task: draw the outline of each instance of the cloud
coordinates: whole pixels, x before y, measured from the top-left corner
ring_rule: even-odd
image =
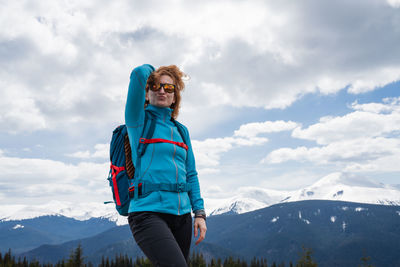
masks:
[[[299,126],[297,123],[290,121],[287,122],[279,120],[281,121],[268,121],[261,123],[250,123],[243,125],[240,126],[239,130],[236,130],[234,133],[235,136],[248,137],[253,137],[263,133],[268,133],[286,131],[294,129],[294,128]]]
[[[46,121],[40,109],[36,104],[34,98],[35,98],[29,90],[15,84],[7,85],[5,81],[0,81],[0,86],[6,90],[2,90],[0,104],[0,123],[3,132],[6,129],[10,133],[14,134],[19,132],[34,131],[44,129],[46,128]]]
[[[388,113],[395,112],[399,113],[400,111],[400,97],[394,97],[390,98],[386,98],[382,99],[382,103],[372,103],[360,104],[356,101],[350,105],[355,110],[363,111],[373,113]]]
[[[63,162],[54,160],[33,158],[27,158],[9,157],[0,152],[0,185],[7,190],[3,191],[6,201],[10,203],[18,203],[25,199],[35,199],[42,202],[49,199],[63,199],[67,200],[86,199],[97,199],[105,198],[107,195],[104,189],[108,187],[108,183],[106,180],[109,168],[109,163],[100,164],[98,163],[82,162],[75,164],[67,164]]]
[[[45,195],[55,197],[53,196],[68,195],[72,195],[78,192],[83,195],[86,195],[91,192],[89,189],[83,186],[68,184],[62,183],[56,184],[58,183],[48,183],[44,184],[40,184],[28,185],[22,189],[18,190],[26,197],[41,198]]]
[[[100,164],[97,163],[81,162],[77,165],[69,164],[59,161],[45,159],[29,158],[20,158],[3,156],[1,159],[0,170],[2,180],[15,183],[17,182],[30,181],[30,183],[37,183],[62,180],[64,182],[75,182],[79,183],[84,182],[90,182],[92,178],[95,180],[100,178],[103,179],[107,175],[109,166],[108,163]]]
[[[233,149],[248,146],[258,146],[263,145],[268,142],[268,138],[264,137],[258,137],[257,135],[261,134],[291,130],[299,124],[291,121],[286,122],[284,121],[266,121],[261,123],[257,122],[241,125],[238,130],[235,130],[233,136],[221,138],[209,138],[202,141],[193,140],[192,143],[196,159],[196,163],[199,168],[199,172],[203,174],[212,174],[220,172],[215,168],[219,166],[222,155]]]
[[[370,77],[363,77],[360,79],[354,79],[348,89],[348,93],[358,94],[367,92],[372,91],[377,88],[382,87],[386,85],[399,80],[400,79],[399,72],[399,68],[397,67],[394,68],[390,67],[382,67],[381,69],[377,69],[375,74]]]
[[[395,8],[399,8],[400,6],[400,0],[387,0],[387,3],[391,6]]]
[[[310,161],[319,164],[337,163],[341,165],[346,165],[351,162],[369,162],[387,156],[399,155],[398,151],[400,147],[400,140],[385,138],[358,138],[360,139],[346,140],[339,142],[333,142],[326,146],[309,148],[305,147],[298,147],[294,149],[288,148],[283,148],[272,151],[262,162],[279,163],[290,160],[294,160],[302,162]]]
[[[278,3],[266,3],[257,8],[272,11],[281,23],[271,24],[264,21],[257,30],[258,41],[253,42],[245,36],[234,38],[228,43],[211,42],[212,52],[218,54],[217,58],[208,59],[206,50],[203,54],[201,64],[190,66],[190,71],[201,74],[200,80],[210,82],[222,88],[232,96],[232,106],[250,106],[270,108],[285,108],[305,94],[319,92],[323,94],[331,94],[347,88],[349,92],[357,94],[370,91],[399,79],[399,64],[393,63],[394,43],[399,37],[398,25],[399,15],[396,11],[377,1],[367,1],[324,3],[313,1],[300,5],[282,1]],[[390,38],[393,43],[382,44],[381,39]],[[382,51],[383,55],[373,56],[373,51]],[[371,62],[377,63],[377,67],[371,67]],[[263,51],[256,47],[267,47]],[[340,13],[340,17],[333,15]]]
[[[325,117],[321,118],[319,123],[312,125],[305,129],[299,127],[293,130],[292,135],[293,137],[303,139],[316,141],[319,144],[327,144],[338,141],[345,140],[369,137],[371,138],[380,136],[400,130],[400,98],[388,98],[382,103],[371,103],[359,105],[356,101],[351,106],[355,111],[340,117]]]
[[[382,172],[399,171],[400,167],[395,162],[400,156],[400,140],[398,134],[400,131],[400,98],[386,98],[380,103],[373,103],[359,104],[355,101],[351,106],[355,111],[343,116],[335,117],[327,117],[321,118],[319,123],[314,124],[305,129],[299,127],[293,130],[292,137],[314,141],[321,146],[310,147],[284,148],[277,149],[269,153],[262,161],[262,163],[276,164],[292,160],[300,162],[311,162],[318,165],[330,165],[335,166],[339,170],[362,172],[378,171]]]
[[[398,117],[397,104],[382,103],[352,104],[354,111],[342,117],[325,117],[317,124],[305,127],[293,122],[258,122],[244,125],[232,134],[225,134],[220,138],[208,138],[233,121],[238,124],[238,114],[247,113],[251,108],[284,109],[308,94],[335,94],[343,89],[352,94],[363,94],[400,79],[400,51],[397,44],[400,37],[400,19],[398,0],[379,1],[367,0],[322,2],[317,0],[300,3],[289,1],[186,1],[180,0],[168,3],[149,1],[81,1],[74,0],[30,2],[8,1],[0,10],[0,128],[6,139],[5,143],[13,145],[9,138],[22,138],[27,142],[43,144],[40,154],[51,144],[51,156],[68,156],[85,160],[79,164],[69,164],[58,160],[34,158],[39,149],[32,149],[31,158],[11,157],[0,151],[0,180],[11,187],[11,178],[21,184],[49,184],[62,178],[62,183],[83,188],[87,182],[92,191],[103,195],[104,177],[109,165],[86,162],[108,158],[107,142],[115,125],[122,123],[130,71],[134,67],[148,62],[155,66],[176,64],[191,76],[184,93],[180,120],[188,126],[195,138],[193,144],[200,173],[220,175],[222,158],[233,150],[262,145],[269,141],[262,135],[279,130],[293,130],[293,138],[316,142],[316,147],[294,148],[286,153],[272,152],[271,161],[285,162],[291,151],[309,161],[343,166],[355,170],[372,170],[384,165],[382,158],[394,165],[396,153],[388,148],[397,133]],[[344,144],[367,155],[367,161],[359,161],[360,153],[340,155],[334,153],[335,145],[344,150]],[[370,151],[363,146],[371,140],[378,152]],[[44,138],[57,139],[59,144],[36,141]],[[315,159],[309,154],[312,148],[321,159]],[[7,145],[3,151],[17,151]]]
[[[249,146],[260,145],[268,142],[268,138],[254,137],[249,139],[232,137],[225,137],[223,138],[211,138],[201,141],[193,140],[192,142],[193,150],[195,151],[196,163],[200,168],[205,167],[215,167],[219,165],[221,154],[225,153],[234,148],[244,146]]]
[[[106,143],[108,144],[96,144],[94,148],[95,148],[95,150],[92,154],[89,150],[83,151],[79,151],[69,154],[67,154],[67,156],[72,157],[83,159],[98,158],[104,159],[108,159],[109,157],[109,150],[110,144]]]
[[[0,78],[2,82],[0,128],[7,133],[58,129],[68,124],[66,131],[74,132],[84,125],[101,128],[107,123],[123,121],[123,111],[130,70],[135,66],[149,62],[156,66],[174,63],[182,67],[192,78],[184,100],[198,111],[190,114],[197,114],[203,109],[218,106],[276,108],[286,108],[307,93],[333,94],[345,88],[351,93],[360,94],[400,79],[400,65],[396,60],[400,55],[396,45],[400,35],[399,26],[400,15],[394,7],[398,7],[398,1],[359,0],[324,3],[313,1],[301,4],[288,1],[273,2],[257,1],[205,1],[201,3],[194,1],[176,1],[172,4],[134,1],[103,2],[101,6],[95,1],[70,1],[66,2],[48,1],[32,4],[24,2],[8,2],[0,12],[2,28],[0,32]]]

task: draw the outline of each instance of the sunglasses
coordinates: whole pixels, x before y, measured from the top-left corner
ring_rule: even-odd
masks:
[[[150,90],[154,91],[155,92],[161,89],[161,87],[163,87],[165,92],[170,93],[174,93],[175,91],[175,87],[177,87],[173,84],[161,83],[157,85],[155,84],[154,84],[150,86]]]

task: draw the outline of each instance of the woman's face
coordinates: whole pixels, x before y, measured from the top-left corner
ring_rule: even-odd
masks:
[[[174,92],[168,94],[162,86],[159,90],[155,91],[153,91],[149,89],[146,93],[146,100],[148,100],[151,105],[158,107],[170,107],[175,101]],[[170,76],[166,75],[162,75],[160,78],[159,83],[174,84],[173,80]]]

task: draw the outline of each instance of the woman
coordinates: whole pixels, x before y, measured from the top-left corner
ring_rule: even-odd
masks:
[[[195,213],[194,228],[195,237],[200,232],[196,245],[205,238],[206,228],[204,206],[200,193],[200,188],[195,165],[194,157],[187,128],[174,120],[178,116],[181,98],[180,92],[184,89],[183,74],[175,65],[161,67],[155,71],[151,65],[146,64],[134,69],[131,74],[125,113],[125,117],[132,153],[132,160],[136,166],[134,188],[138,189],[130,203],[128,220],[135,240],[144,253],[155,266],[186,266],[190,248],[192,223],[191,210]],[[141,135],[149,129],[149,118],[155,120],[154,134],[147,140]],[[139,143],[148,142],[144,154],[138,159],[137,150]]]

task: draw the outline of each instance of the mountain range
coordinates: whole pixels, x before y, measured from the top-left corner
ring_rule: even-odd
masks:
[[[248,260],[252,257],[262,257],[278,262],[295,262],[302,245],[313,249],[320,266],[357,266],[361,257],[370,256],[375,266],[400,266],[400,187],[396,185],[387,185],[375,183],[364,178],[350,176],[343,173],[332,173],[309,186],[298,190],[284,191],[247,187],[241,188],[233,197],[221,199],[204,199],[209,216],[207,223],[208,228],[207,239],[197,246],[192,246],[193,250],[203,253],[207,259],[232,256],[243,258]],[[133,240],[125,217],[119,216],[116,212],[113,204],[89,203],[72,204],[67,202],[53,201],[41,206],[15,205],[0,205],[0,253],[11,248],[14,253],[47,262],[55,262],[66,257],[81,243],[87,260],[96,263],[104,256],[112,257],[116,254],[126,254],[132,257],[144,256]]]
[[[210,214],[213,215],[228,213],[242,213],[270,206],[274,204],[281,203],[305,200],[338,200],[352,202],[373,204],[390,205],[400,206],[400,190],[398,185],[386,185],[374,182],[362,177],[351,176],[340,172],[327,175],[310,186],[298,190],[290,191],[280,191],[249,187],[241,188],[239,192],[232,197],[215,201],[220,204],[214,207]]]
[[[58,216],[53,215],[49,216],[42,216],[30,219],[20,220],[16,220],[0,221],[0,253],[11,249],[14,253],[19,253],[33,249],[44,244],[59,244],[67,241],[79,239],[92,236],[100,233],[117,225],[113,222],[107,219],[97,218],[93,218],[81,221],[75,219],[57,215]]]
[[[352,202],[372,204],[393,205],[400,206],[400,185],[386,185],[374,182],[362,177],[357,177],[346,174],[347,173],[336,172],[323,177],[312,185],[297,190],[289,191],[284,191],[267,189],[256,187],[242,187],[236,192],[232,192],[230,197],[224,198],[205,198],[206,211],[209,216],[227,213],[232,213],[239,214],[267,207],[279,203],[290,202],[304,200],[338,200]],[[43,205],[0,205],[0,220],[19,220],[33,218],[48,215],[60,215],[81,220],[87,220],[91,218],[106,218],[117,223],[117,225],[122,225],[127,224],[126,218],[118,215],[113,204],[94,203],[96,202],[78,204],[53,200]]]
[[[241,214],[226,214],[210,216],[207,222],[208,229],[206,239],[198,246],[192,245],[193,250],[203,253],[207,259],[214,258],[224,258],[230,256],[250,260],[254,257],[265,257],[269,262],[283,263],[296,262],[303,246],[313,250],[313,257],[319,266],[357,266],[362,264],[361,257],[371,257],[370,265],[378,266],[400,266],[400,206],[366,204],[340,201],[318,200],[306,200],[276,204],[268,207]],[[144,256],[134,241],[128,225],[112,227],[92,236],[52,245],[43,245],[18,255],[44,262],[55,262],[63,258],[68,258],[72,250],[80,244],[83,250],[85,258],[95,264],[99,263],[102,256],[113,258],[115,255],[126,254],[131,257]]]

